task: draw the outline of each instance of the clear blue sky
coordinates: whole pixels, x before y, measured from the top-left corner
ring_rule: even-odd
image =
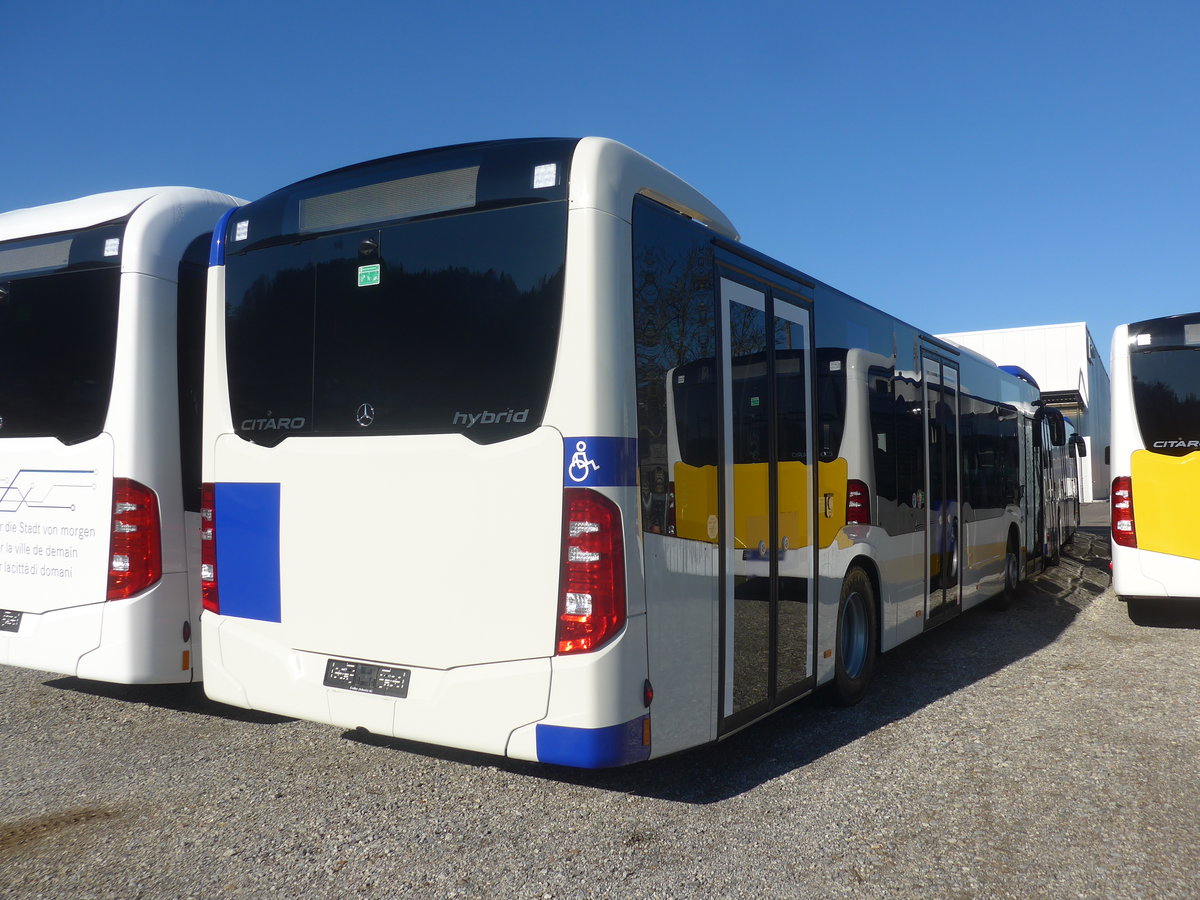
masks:
[[[3,12],[4,64],[0,84],[0,210],[31,206],[106,190],[161,184],[205,186],[253,199],[301,178],[354,162],[419,148],[499,137],[601,135],[626,142],[688,180],[725,210],[747,243],[921,327],[945,332],[1087,320],[1104,357],[1116,323],[1200,308],[1200,5],[1193,1],[850,0],[631,2],[310,2],[13,2]]]

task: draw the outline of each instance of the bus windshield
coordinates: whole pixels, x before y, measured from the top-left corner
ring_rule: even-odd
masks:
[[[53,436],[67,445],[96,437],[104,429],[113,379],[120,276],[120,247],[123,225],[111,224],[88,230],[0,244],[0,438]]]

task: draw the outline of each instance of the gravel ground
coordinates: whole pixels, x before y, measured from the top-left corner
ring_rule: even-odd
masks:
[[[873,690],[860,706],[844,711],[819,694],[718,745],[624,770],[588,774],[454,753],[213,705],[196,689],[122,688],[0,666],[0,897],[252,897],[583,897],[1192,898],[1200,896],[1200,722],[1194,697],[1200,674],[1200,628],[1138,628],[1107,588],[1107,540],[1101,527],[1078,534],[1060,566],[1030,581],[1008,611],[976,610],[884,657]]]

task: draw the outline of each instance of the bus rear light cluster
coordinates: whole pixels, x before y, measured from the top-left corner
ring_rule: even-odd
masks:
[[[1118,476],[1112,482],[1111,531],[1112,539],[1116,545],[1131,548],[1137,548],[1137,541],[1132,494],[1132,481],[1130,476]]]
[[[567,489],[565,499],[562,575],[556,643],[557,654],[572,654],[596,650],[620,631],[626,621],[626,605],[623,540],[620,509],[611,500],[590,489]]]
[[[110,568],[108,576],[107,600],[120,600],[129,598],[155,584],[162,576],[161,526],[156,494],[146,486],[127,478],[115,478],[113,484],[113,505]]]
[[[871,508],[870,497],[867,485],[863,481],[855,479],[849,479],[847,483],[846,524],[871,525]]]
[[[216,567],[215,495],[214,484],[205,482],[201,487],[201,577],[202,603],[203,609],[216,613],[220,612],[217,586]]]

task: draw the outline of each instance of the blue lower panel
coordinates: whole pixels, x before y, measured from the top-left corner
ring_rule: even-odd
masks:
[[[649,716],[642,716],[625,723],[593,729],[538,724],[535,729],[538,761],[582,768],[603,768],[625,765],[646,760],[650,753],[650,746],[643,743],[644,725]]]
[[[217,576],[221,614],[273,622],[281,622],[279,537],[280,533],[280,485],[276,483],[218,483],[214,485],[217,547]]]

